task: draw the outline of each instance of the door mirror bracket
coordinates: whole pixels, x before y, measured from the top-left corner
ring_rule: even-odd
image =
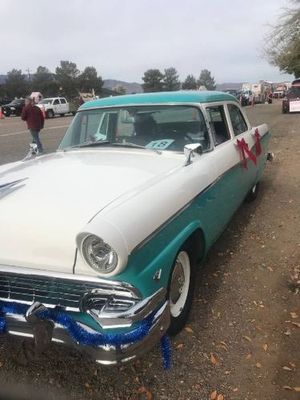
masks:
[[[203,151],[203,148],[201,144],[199,143],[194,143],[192,144],[188,144],[184,146],[184,153],[186,158],[185,162],[185,166],[189,165],[192,163],[192,159],[196,154],[201,155],[202,155]]]

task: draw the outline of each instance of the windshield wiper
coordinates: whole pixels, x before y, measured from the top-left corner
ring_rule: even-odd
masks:
[[[159,154],[161,154],[161,151],[157,149],[151,148],[145,147],[147,146],[140,145],[130,142],[115,142],[110,144],[113,146],[126,147],[133,148],[137,148],[149,150],[154,151]]]
[[[92,141],[86,142],[72,146],[68,147],[66,150],[76,148],[90,147],[99,146],[103,144],[111,144],[111,142],[106,140],[99,140],[97,141]]]
[[[93,142],[94,141],[92,141],[72,146],[65,150],[76,148],[93,147],[104,145],[109,145],[111,146],[122,147],[137,148],[149,150],[156,152],[157,154],[161,154],[161,151],[157,149],[149,148],[148,148],[144,146],[129,142],[123,142],[125,143],[119,142],[112,142],[105,140],[101,140]]]

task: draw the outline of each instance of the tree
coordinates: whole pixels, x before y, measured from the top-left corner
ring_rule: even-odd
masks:
[[[267,47],[265,49],[265,53],[267,58],[270,63],[280,68],[280,70],[290,74],[294,74],[295,78],[300,77],[300,0],[291,0],[291,2],[294,6],[286,10],[282,14],[278,20],[277,25],[272,28],[266,38]]]
[[[197,80],[198,87],[203,86],[208,90],[215,90],[216,88],[215,79],[211,76],[211,72],[209,70],[205,69],[201,71],[198,81]]]
[[[60,67],[56,67],[56,78],[60,88],[61,88],[61,94],[63,94],[67,97],[75,97],[78,93],[78,77],[80,72],[77,68],[77,66],[75,63],[68,61],[60,61]]]
[[[28,94],[29,85],[27,81],[26,80],[25,75],[22,74],[22,70],[13,69],[7,73],[7,76],[5,84],[5,89],[8,97],[12,98],[17,97],[23,97],[27,94]]]
[[[59,85],[54,74],[49,71],[46,67],[40,66],[39,65],[36,72],[33,76],[32,81],[32,87],[33,91],[38,91],[42,93],[44,97],[47,97],[56,96],[59,90]]]
[[[96,94],[100,94],[103,85],[103,81],[100,75],[99,77],[97,71],[94,67],[89,66],[84,69],[84,70],[78,77],[78,85],[79,89],[83,92],[92,92],[92,90],[94,90]]]
[[[187,76],[185,80],[182,84],[182,89],[187,90],[197,90],[198,86],[197,87],[197,82],[196,78],[192,75],[191,74]]]
[[[157,69],[150,69],[145,72],[143,77],[142,78],[144,82],[143,86],[144,92],[158,92],[163,90],[163,83],[164,75]]]
[[[169,91],[174,91],[179,90],[181,85],[179,80],[179,76],[176,69],[173,67],[171,67],[164,70],[163,87],[164,90]]]

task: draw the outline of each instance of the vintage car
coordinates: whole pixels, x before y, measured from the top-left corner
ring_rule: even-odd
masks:
[[[99,363],[108,364],[128,361],[146,352],[167,333],[176,334],[184,327],[191,307],[196,274],[200,263],[244,200],[255,199],[268,155],[267,149],[270,136],[267,125],[252,127],[235,97],[221,92],[180,91],[176,92],[128,95],[95,100],[82,105],[63,138],[57,152],[1,166],[0,171],[0,311],[5,318],[2,322],[8,332],[15,335],[34,337],[36,343],[43,341],[39,336],[42,329],[35,329],[35,323],[52,321],[51,330],[47,324],[49,341],[77,344],[82,350],[88,350]]]

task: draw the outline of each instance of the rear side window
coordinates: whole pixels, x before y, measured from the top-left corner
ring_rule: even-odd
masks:
[[[61,104],[66,104],[66,100],[63,98],[60,99]]]
[[[228,109],[233,129],[234,133],[235,136],[239,135],[242,133],[246,132],[248,129],[246,122],[240,110],[236,105],[232,104],[228,104]]]
[[[210,106],[212,107],[207,107],[206,109],[209,115],[209,118],[212,130],[212,133],[214,140],[215,145],[217,146],[222,143],[227,141],[231,138],[230,135],[227,122],[225,113],[224,106]]]

